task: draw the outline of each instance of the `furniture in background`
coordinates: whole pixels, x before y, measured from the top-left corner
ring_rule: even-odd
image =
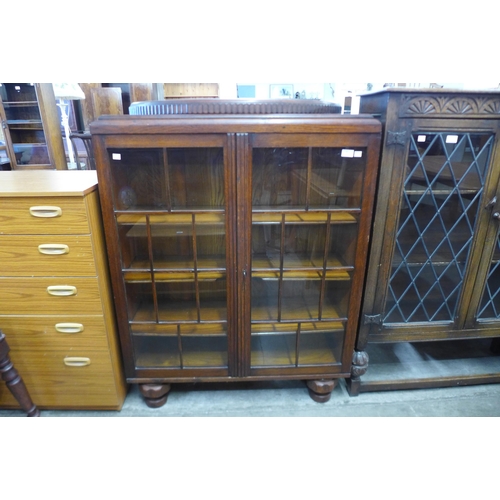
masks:
[[[500,172],[499,130],[500,118],[500,92],[403,89],[389,89],[361,96],[360,112],[373,114],[384,123],[384,133],[374,226],[360,328],[349,387],[352,396],[364,391],[500,382],[500,359],[490,347],[492,339],[500,336],[500,242],[499,238],[500,200],[499,180]]]
[[[122,406],[126,391],[112,299],[95,171],[44,171],[0,172],[0,326],[9,339],[12,360],[20,372],[35,404],[40,408],[77,409],[101,409],[118,410]],[[17,403],[9,392],[0,384],[0,408],[16,407]]]
[[[95,170],[95,161],[93,151],[92,142],[92,138],[90,132],[85,132],[81,133],[71,133],[70,138],[75,154],[77,169],[82,170]],[[85,154],[86,155],[82,155],[79,149],[79,142],[83,143]]]
[[[11,393],[19,404],[22,410],[26,412],[28,417],[40,417],[40,411],[33,402],[20,375],[15,368],[10,358],[9,353],[10,349],[6,340],[5,334],[0,329],[0,371],[2,379]]]
[[[182,98],[219,98],[219,83],[163,83],[163,98],[167,99]],[[135,101],[144,100],[142,99],[135,99]]]
[[[288,99],[288,114],[155,116],[103,116],[91,125],[108,252],[127,382],[138,384],[148,405],[155,408],[165,403],[172,383],[199,381],[235,381],[279,379],[305,379],[312,399],[327,402],[338,378],[349,376],[358,323],[378,163],[381,123],[369,117],[323,114],[294,114],[294,107],[304,103]],[[322,104],[310,101],[312,113]]]
[[[8,148],[7,146],[5,134],[3,128],[3,124],[5,121],[5,116],[4,111],[2,106],[0,105],[0,170],[11,170],[11,162],[9,156]],[[1,104],[1,96],[0,98],[0,102]]]
[[[103,114],[128,114],[128,109],[131,102],[155,100],[164,98],[163,91],[163,84],[149,83],[79,83],[85,95],[85,100],[80,103],[82,113],[83,131],[89,131],[89,124]]]
[[[77,83],[53,83],[53,87],[57,106],[60,110],[61,122],[64,132],[64,136],[66,148],[66,153],[68,158],[67,167],[69,169],[77,169],[81,167],[75,160],[76,151],[71,140],[70,119],[69,114],[70,106],[73,111],[74,109],[74,101],[79,101],[85,99],[85,95]]]
[[[0,83],[0,111],[3,140],[7,149],[2,148],[2,143],[0,139],[0,148],[7,152],[12,170],[33,169],[59,169],[63,170],[67,168],[64,147],[62,140],[61,128],[52,83]]]

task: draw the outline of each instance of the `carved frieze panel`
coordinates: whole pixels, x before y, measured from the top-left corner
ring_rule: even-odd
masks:
[[[431,117],[481,117],[485,118],[492,117],[498,118],[500,115],[500,95],[473,95],[469,96],[448,94],[442,95],[427,95],[406,95],[402,96],[402,101],[399,110],[399,117],[420,117],[424,116]]]

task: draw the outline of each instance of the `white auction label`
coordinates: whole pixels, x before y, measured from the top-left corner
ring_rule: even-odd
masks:
[[[342,149],[341,153],[341,157],[344,157],[353,158],[354,156],[355,151],[352,149]]]

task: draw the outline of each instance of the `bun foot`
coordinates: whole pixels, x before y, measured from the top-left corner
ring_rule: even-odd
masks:
[[[338,381],[336,380],[323,380],[313,380],[307,381],[307,385],[309,392],[310,397],[315,401],[319,403],[323,403],[329,401],[332,392],[336,386]]]
[[[140,384],[139,387],[140,391],[144,398],[146,405],[151,408],[158,408],[162,406],[167,402],[168,394],[171,388],[170,384]]]

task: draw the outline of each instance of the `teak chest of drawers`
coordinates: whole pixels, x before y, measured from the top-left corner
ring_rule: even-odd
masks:
[[[123,375],[105,252],[96,175],[94,171],[6,171],[0,173],[0,327],[7,337],[11,350],[11,358],[22,377],[35,404],[41,408],[78,409],[121,409],[125,397],[126,386]],[[4,384],[0,384],[0,407],[19,407]]]

